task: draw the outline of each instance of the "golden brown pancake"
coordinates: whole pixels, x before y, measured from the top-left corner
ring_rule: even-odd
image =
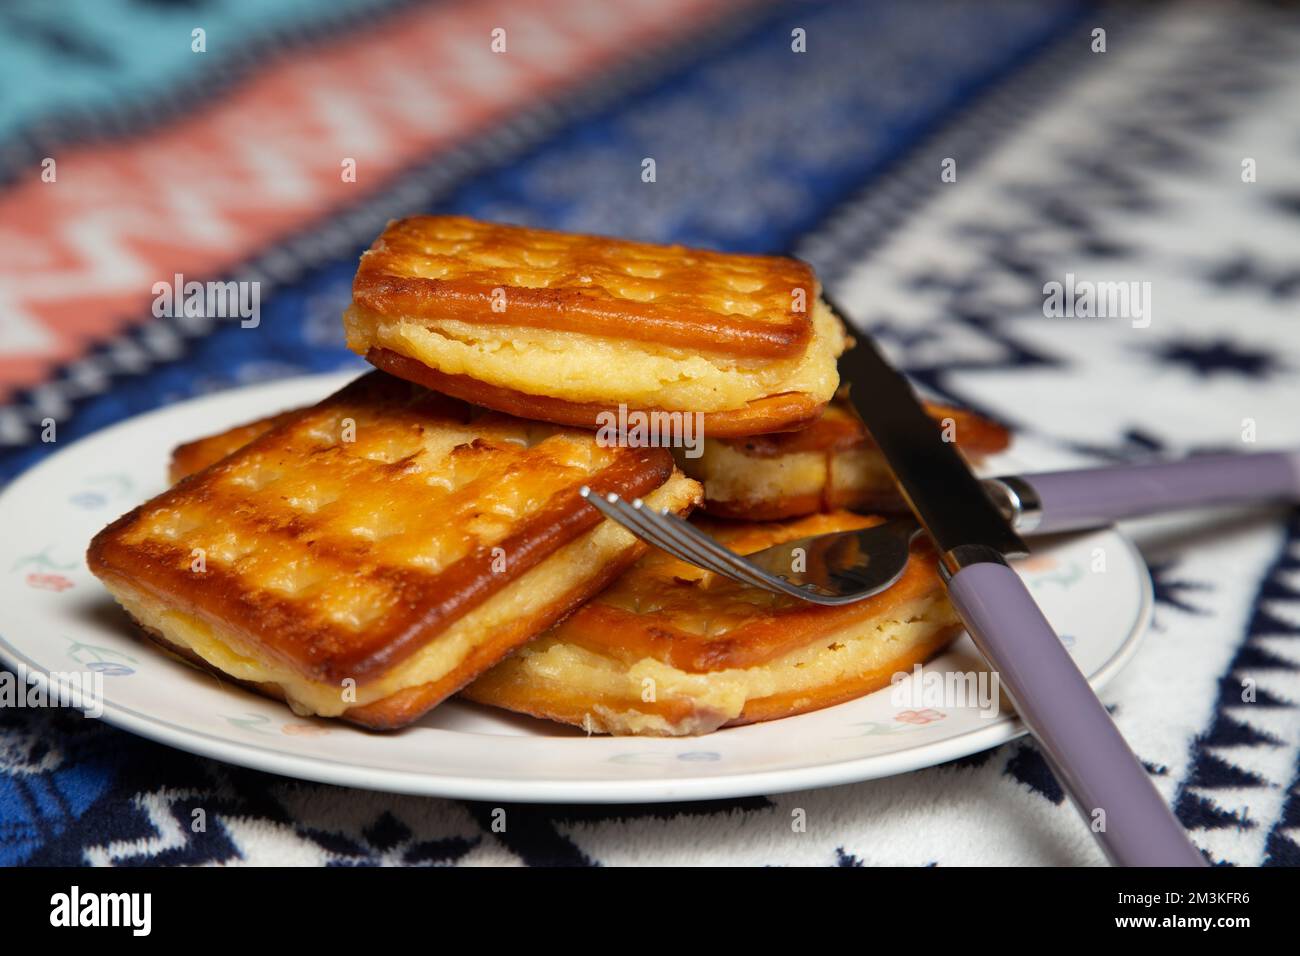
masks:
[[[835,360],[847,343],[841,323],[820,300],[817,279],[806,264],[790,258],[720,253],[479,222],[461,217],[423,216],[392,222],[361,259],[345,321],[350,347],[380,368],[458,398],[515,415],[582,427],[599,428],[601,414],[624,406],[630,411],[702,412],[705,432],[719,438],[796,428],[813,420],[838,387]]]
[[[838,398],[811,425],[799,431],[755,436],[743,439],[705,439],[699,458],[688,458],[682,450],[674,451],[680,469],[704,485],[704,510],[711,515],[740,520],[776,520],[841,509],[871,512],[905,510],[886,462],[850,404]],[[950,426],[956,445],[974,465],[1008,446],[1011,434],[1004,427],[971,411],[927,402],[929,413],[943,427]],[[293,412],[286,412],[187,443],[174,450],[170,475],[174,481],[225,456]]]
[[[395,728],[411,722],[595,593],[643,553],[646,547],[579,498],[580,486],[643,498],[682,513],[698,498],[698,486],[675,470],[667,450],[600,447],[592,433],[501,416],[375,371],[311,408],[286,416],[254,440],[109,525],[90,542],[88,565],[148,634],[185,656],[288,701],[297,713],[338,716],[371,728]]]
[[[799,431],[731,439],[705,438],[700,456],[692,459],[676,450],[678,464],[686,474],[704,483],[706,512],[716,516],[746,520],[774,520],[839,509],[866,511],[897,511],[906,509],[885,459],[849,402],[837,397],[814,423]],[[949,428],[957,446],[973,463],[1008,446],[1010,435],[1004,427],[969,411],[927,402],[927,410],[941,427]]]
[[[882,594],[848,606],[829,609],[737,584],[653,550],[617,581],[556,626],[475,681],[461,693],[472,700],[605,733],[665,735],[701,734],[723,727],[789,716],[845,702],[890,684],[891,677],[932,656],[960,632],[960,624],[945,595],[932,549],[918,545],[901,580]],[[881,519],[837,511],[781,523],[704,522],[706,529],[740,552],[752,552],[789,539],[868,526]]]

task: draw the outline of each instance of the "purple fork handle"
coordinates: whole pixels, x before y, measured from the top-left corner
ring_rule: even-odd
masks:
[[[949,596],[980,650],[994,668],[1020,716],[1042,746],[1053,769],[1112,863],[1128,866],[1206,866],[1205,861],[1156,790],[1148,776],[1016,573],[1002,563],[978,563],[959,569],[948,581]]]
[[[1032,506],[1017,519],[1017,528],[1023,532],[1047,533],[1101,526],[1119,520],[1186,508],[1256,503],[1272,500],[1300,500],[1300,452],[1272,452],[1255,454],[1203,456],[1179,461],[1034,474],[999,480],[1022,483],[1038,499],[1039,515],[1035,524]],[[1023,504],[1028,504],[1023,489],[1015,489]]]

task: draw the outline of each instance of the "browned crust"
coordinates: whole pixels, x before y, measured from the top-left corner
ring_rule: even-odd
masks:
[[[504,680],[494,669],[461,691],[464,698],[531,716],[589,729],[588,716],[599,708],[615,713],[629,711],[661,718],[671,726],[678,727],[712,723],[710,711],[690,698],[679,695],[647,702],[636,696],[578,693],[568,688]],[[915,664],[923,663],[936,655],[962,632],[961,624],[954,624],[939,630],[931,637],[877,667],[831,685],[748,700],[738,717],[721,723],[721,727],[731,727],[795,716],[848,702],[888,686],[896,673],[910,671]]]
[[[866,513],[895,513],[907,510],[906,503],[893,486],[886,488],[834,489],[825,494],[790,495],[766,500],[718,501],[706,499],[703,511],[712,517],[738,521],[776,521],[787,520],[822,512],[828,512],[843,509]]]
[[[243,447],[253,440],[296,415],[302,409],[295,409],[253,421],[179,445],[173,451],[168,473],[168,480],[174,484],[190,474],[201,470]]]
[[[719,500],[707,498],[707,483],[704,510],[709,516],[739,521],[775,521],[807,515],[826,510],[826,504],[821,494],[813,493],[798,495],[788,495],[772,499],[755,499]],[[859,505],[849,496],[849,500],[838,501],[835,506],[854,509]]]
[[[557,598],[542,613],[527,619],[516,619],[508,630],[496,634],[485,644],[475,648],[457,667],[439,680],[403,689],[379,700],[349,708],[340,715],[340,719],[371,730],[384,731],[400,729],[412,723],[462,688],[534,635],[560,620],[605,587],[644,554],[648,546],[638,541],[626,548],[622,555],[605,565],[600,574]],[[283,702],[286,694],[278,684],[237,679],[222,671],[190,649],[171,642],[155,630],[134,621],[144,636],[184,662],[262,695]]]
[[[761,619],[743,622],[722,638],[707,638],[675,626],[670,614],[643,615],[596,600],[565,621],[554,636],[564,642],[607,656],[630,662],[650,656],[688,674],[759,666],[821,639],[824,634],[863,621],[884,617],[899,607],[934,591],[938,584],[937,560],[932,548],[918,544],[900,581],[880,594],[846,606],[830,608],[798,602],[771,612]],[[662,582],[653,579],[646,582],[647,597]]]
[[[833,480],[842,467],[852,474],[853,464],[842,459],[854,454],[881,455],[857,412],[842,395],[833,400],[817,420],[800,431],[723,440],[718,443],[747,457],[766,462],[797,454],[820,454],[826,456],[826,480],[820,490],[768,498],[748,497],[721,499],[710,496],[707,479],[704,510],[712,516],[738,520],[776,520],[841,509],[896,512],[907,508],[891,479],[842,487]],[[977,413],[947,405],[925,403],[926,411],[936,423],[951,421],[956,446],[974,462],[1008,447],[1011,436],[1008,428]],[[712,442],[706,442],[702,461],[688,471],[704,476]]]
[[[817,420],[797,431],[725,440],[725,444],[747,456],[768,459],[801,452],[841,452],[875,446],[875,442],[848,400],[836,397]],[[1010,444],[1010,432],[1006,427],[974,412],[948,405],[926,402],[923,407],[936,423],[951,419],[955,442],[962,451],[971,456],[984,456],[1004,450]]]
[[[262,594],[252,603],[239,576],[215,566],[199,576],[188,572],[190,550],[152,540],[130,546],[123,538],[148,508],[165,507],[194,498],[205,500],[225,494],[214,477],[219,465],[189,477],[170,490],[113,522],[92,539],[86,558],[93,573],[106,580],[113,580],[240,636],[243,641],[312,681],[335,683],[349,677],[365,684],[404,660],[456,620],[511,583],[563,545],[599,524],[604,518],[581,498],[576,485],[552,496],[548,504],[517,527],[499,546],[504,549],[505,568],[493,573],[493,555],[484,549],[433,575],[403,568],[376,571],[401,591],[401,603],[364,632],[349,631],[305,617],[296,601]],[[664,449],[618,449],[613,463],[584,482],[598,492],[643,497],[666,481],[673,472],[671,455]],[[410,387],[373,372],[321,404],[356,402],[376,393],[381,401],[397,386],[408,392]],[[281,432],[293,422],[278,425],[236,454],[274,453]]]
[[[355,303],[380,315],[540,328],[718,352],[739,358],[786,358],[800,354],[812,338],[811,309],[819,288],[809,265],[791,258],[714,252],[474,221],[465,217],[419,216],[392,222],[363,256],[352,288]],[[794,311],[795,289],[804,290],[805,311]],[[493,310],[493,290],[505,296],[506,309]],[[533,277],[528,285],[518,284],[521,271]],[[423,276],[431,265],[440,277]]]
[[[522,418],[596,430],[601,427],[601,415],[611,412],[611,406],[598,403],[580,403],[548,396],[537,396],[482,382],[469,376],[442,372],[388,349],[371,348],[365,357],[374,367],[447,395]],[[704,435],[720,438],[743,436],[800,428],[817,419],[826,405],[803,393],[788,392],[758,399],[739,409],[703,413]],[[659,408],[630,408],[629,411],[660,412]]]
[[[562,619],[607,586],[644,554],[648,547],[638,541],[627,547],[622,555],[606,564],[599,574],[554,600],[543,613],[528,619],[516,618],[508,629],[493,635],[489,641],[477,647],[453,670],[438,681],[402,690],[379,701],[350,709],[344,714],[345,719],[376,729],[394,729],[412,722],[443,700],[460,690],[533,637]]]
[[[870,438],[858,415],[846,401],[838,397],[830,402],[816,419],[797,431],[723,439],[720,443],[749,457],[764,459],[775,459],[786,455],[807,452],[834,452],[851,450],[870,442]]]
[[[697,705],[691,699],[679,696],[646,702],[637,697],[599,693],[579,693],[570,688],[532,682],[521,682],[504,679],[501,671],[493,669],[462,690],[461,695],[465,699],[538,718],[590,729],[588,718],[596,709],[601,708],[614,712],[633,710],[641,714],[657,716],[675,726],[682,725],[699,715]]]
[[[739,717],[723,726],[737,726],[801,714],[844,703],[888,686],[895,674],[910,671],[915,664],[923,663],[941,651],[963,631],[962,625],[956,624],[940,629],[929,639],[920,643],[881,666],[840,682],[820,688],[813,694],[803,691],[772,695],[747,701]]]

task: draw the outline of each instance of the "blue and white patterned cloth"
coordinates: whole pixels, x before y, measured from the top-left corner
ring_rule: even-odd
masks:
[[[574,113],[563,130],[521,156],[494,155],[494,163],[448,189],[410,173],[407,211],[452,211],[487,218],[741,250],[791,251],[811,259],[843,302],[924,388],[1013,424],[1021,456],[1042,468],[1207,449],[1300,446],[1300,329],[1294,312],[1300,293],[1300,73],[1300,23],[1293,12],[1176,7],[1135,15],[1071,3],[911,4],[899,1],[776,6],[595,114]],[[775,796],[675,806],[510,806],[508,832],[493,832],[490,805],[355,791],[285,779],[183,754],[74,715],[0,710],[0,863],[561,864],[1093,864],[1101,858],[1033,743],[1023,740],[934,769],[856,785]],[[1154,574],[1158,611],[1144,647],[1103,697],[1192,837],[1217,863],[1300,866],[1300,515],[1275,512],[1224,519],[1200,514],[1133,527]],[[101,394],[82,400],[65,432],[77,435],[186,396],[266,379],[360,364],[344,349],[339,319],[362,240],[345,233],[346,254],[289,261],[255,336],[228,325],[191,340],[179,359],[115,377]],[[1042,286],[1066,276],[1152,282],[1152,324],[1140,330],[1125,320],[1045,318]],[[35,446],[0,457],[0,478],[15,475],[46,451]],[[648,185],[626,171],[644,156],[656,157],[657,181]],[[791,55],[793,28],[807,30],[808,53]],[[207,831],[190,832],[191,810],[206,809]],[[943,159],[956,158],[956,182],[940,179]],[[1242,445],[1244,421],[1252,420],[1259,445]],[[806,832],[791,831],[793,809],[806,811]],[[1094,52],[1093,29],[1106,29],[1107,52]],[[1255,160],[1256,182],[1242,182],[1244,159]],[[1243,680],[1258,688],[1254,703],[1242,704]]]

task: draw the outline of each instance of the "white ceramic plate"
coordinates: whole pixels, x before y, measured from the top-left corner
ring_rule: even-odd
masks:
[[[340,723],[297,718],[286,708],[173,661],[140,640],[83,562],[87,541],[108,521],[164,488],[169,451],[178,443],[269,413],[320,399],[353,376],[328,374],[215,394],[138,417],[71,445],[14,481],[0,497],[0,656],[33,672],[98,671],[104,675],[104,718],[118,727],[184,750],[275,773],[336,784],[409,793],[502,801],[635,802],[733,797],[839,784],[890,775],[940,763],[1003,743],[1025,731],[1014,717],[982,715],[977,707],[910,706],[889,688],[853,702],[806,715],[684,739],[589,737],[565,727],[455,701],[444,704],[408,730],[387,735],[364,732]],[[1097,687],[1113,677],[1134,653],[1151,613],[1150,576],[1132,544],[1113,529],[1036,544],[1036,555],[1018,568],[1079,665]],[[926,669],[978,671],[983,664],[965,636]]]

